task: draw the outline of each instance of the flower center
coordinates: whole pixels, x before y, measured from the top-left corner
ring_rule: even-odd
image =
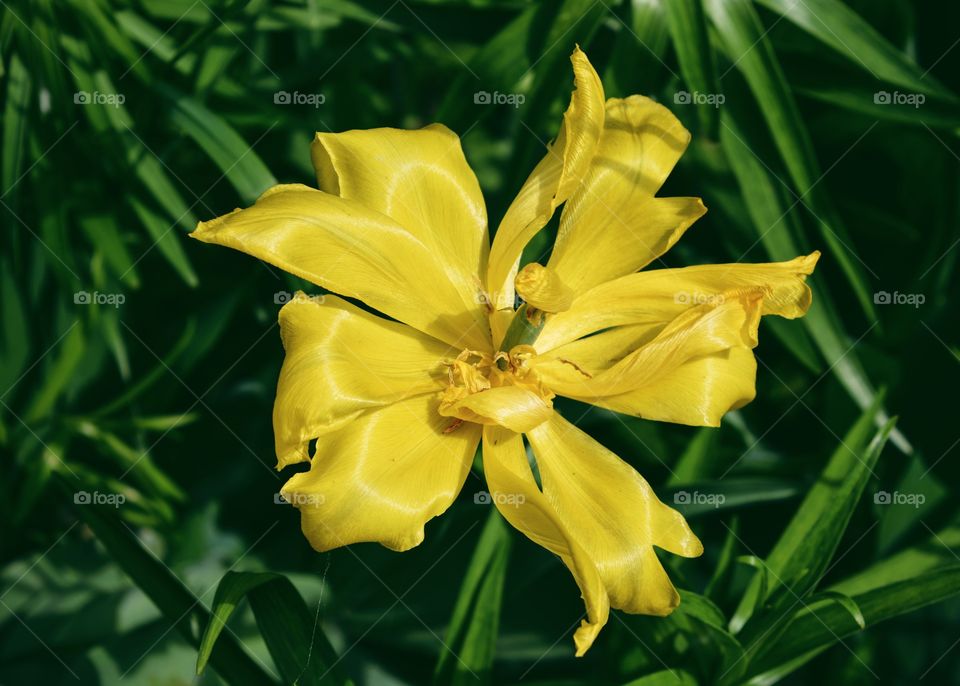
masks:
[[[530,362],[536,354],[531,345],[516,345],[508,352],[487,353],[464,349],[455,359],[444,361],[448,374],[448,384],[441,397],[439,413],[444,416],[452,417],[456,420],[446,431],[453,431],[464,421],[485,424],[498,424],[516,431],[526,431],[550,417],[554,394],[542,385]]]

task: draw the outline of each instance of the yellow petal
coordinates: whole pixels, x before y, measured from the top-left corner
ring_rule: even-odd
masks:
[[[339,294],[360,299],[372,307],[459,349],[467,347],[481,349],[489,346],[490,334],[485,308],[478,303],[468,310],[439,259],[423,241],[388,217],[354,202],[298,184],[276,186],[262,195],[254,206],[200,224],[192,236],[204,242],[219,244],[245,252]]]
[[[527,459],[521,435],[500,427],[485,427],[483,435],[483,455],[484,475],[496,506],[507,521],[533,541],[558,556],[573,575],[586,605],[587,619],[583,621],[574,636],[577,656],[582,656],[590,647],[609,616],[609,599],[596,565],[583,548],[570,533],[568,528],[536,484]]]
[[[450,422],[437,413],[437,399],[431,396],[417,396],[364,414],[340,428],[319,438],[309,471],[294,475],[281,490],[285,498],[300,509],[303,532],[313,547],[320,552],[359,542],[378,542],[392,550],[404,551],[423,541],[425,523],[446,510],[459,492],[469,471],[480,437],[480,426],[465,424],[448,433],[442,433]]]
[[[698,305],[719,303],[726,298],[735,299],[745,293],[759,293],[763,296],[762,313],[791,318],[802,316],[811,304],[811,292],[804,280],[812,273],[820,255],[816,252],[780,263],[706,265],[674,269],[651,270],[628,275],[599,285],[577,297],[569,310],[549,317],[535,344],[537,351],[541,353],[552,350],[594,332],[625,325],[645,325],[653,328],[662,327],[686,310]]]
[[[307,460],[309,441],[340,426],[363,412],[420,394],[435,393],[446,385],[446,372],[441,362],[458,352],[408,326],[372,315],[333,295],[311,298],[299,294],[281,309],[279,319],[286,356],[281,370],[274,409],[274,429],[278,467]]]
[[[440,413],[445,416],[459,418],[465,421],[491,425],[500,425],[517,432],[527,431],[547,420],[553,412],[552,406],[537,394],[523,387],[510,385],[492,388],[467,395],[448,404],[441,404]]]
[[[321,189],[350,200],[391,218],[421,241],[436,258],[461,298],[465,309],[475,309],[481,301],[489,247],[486,211],[480,187],[464,156],[458,136],[444,126],[435,124],[418,130],[405,130],[386,128],[347,131],[342,133],[318,133],[312,146],[312,156]]]
[[[573,539],[579,543],[596,566],[609,596],[611,606],[632,613],[663,616],[669,614],[681,600],[652,549],[656,546],[685,557],[696,557],[703,553],[702,545],[679,513],[659,501],[647,482],[631,467],[579,429],[555,413],[551,419],[527,434],[535,453],[545,496]]]
[[[558,235],[549,264],[563,282],[577,292],[608,280],[639,270],[667,251],[691,224],[707,211],[699,198],[653,198],[688,145],[691,135],[668,109],[646,97],[636,95],[623,99],[607,100],[603,134],[582,185],[564,206]]]
[[[588,168],[603,129],[604,105],[603,89],[600,80],[585,54],[577,48],[571,57],[576,86],[557,137],[544,157],[529,176],[507,211],[496,232],[491,250],[487,284],[498,309],[513,306],[513,275],[525,244],[549,221],[555,209],[573,194]]]
[[[759,296],[743,296],[714,306],[704,305],[689,309],[674,320],[652,340],[603,370],[593,371],[583,359],[571,358],[566,351],[561,358],[536,364],[542,383],[557,393],[620,412],[649,419],[693,425],[717,426],[725,413],[749,402],[755,395],[756,364],[751,349],[756,345],[760,308]],[[592,346],[601,346],[606,342],[598,339]],[[583,344],[586,348],[595,337],[591,337]]]
[[[573,291],[563,283],[559,279],[553,271],[535,262],[527,265],[519,271],[515,280],[516,291],[525,301],[540,310],[550,313],[561,312],[569,308],[575,296]]]

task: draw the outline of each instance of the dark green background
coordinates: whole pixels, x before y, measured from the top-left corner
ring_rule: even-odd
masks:
[[[670,266],[779,259],[820,248],[813,309],[805,320],[762,324],[756,401],[713,430],[661,425],[561,402],[560,410],[640,470],[668,503],[677,488],[727,495],[723,508],[686,511],[707,552],[696,560],[664,559],[678,588],[710,596],[729,619],[755,570],[720,558],[767,555],[828,460],[863,410],[849,390],[868,379],[902,433],[883,450],[836,551],[822,551],[825,588],[902,551],[898,580],[944,569],[942,598],[958,591],[957,475],[958,287],[960,24],[950,2],[787,0],[684,2],[423,2],[143,0],[36,0],[1,5],[2,191],[0,374],[0,684],[190,684],[197,651],[171,624],[197,637],[193,611],[155,605],[130,577],[132,558],[98,542],[90,510],[151,551],[208,607],[226,570],[267,570],[287,574],[298,588],[356,683],[429,683],[488,508],[472,502],[483,481],[472,476],[452,510],[428,526],[426,543],[402,556],[368,544],[317,555],[300,534],[296,511],[273,501],[284,477],[273,471],[271,408],[281,356],[275,293],[311,287],[241,254],[187,240],[196,222],[248,204],[273,182],[314,183],[308,148],[314,131],[444,123],[457,132],[485,193],[493,225],[556,132],[573,83],[567,56],[579,43],[600,74],[608,97],[645,93],[668,105],[693,133],[693,143],[661,194],[702,196],[710,211],[664,259]],[[494,664],[479,675],[496,683],[622,683],[666,669],[663,684],[687,671],[700,683],[716,683],[724,641],[682,612],[667,620],[615,614],[585,659],[573,658],[572,630],[583,610],[576,586],[557,559],[513,532]],[[960,683],[960,605],[953,598],[844,638],[787,677],[784,683]],[[271,671],[274,666],[246,603],[227,626]],[[874,505],[878,490],[924,495],[921,507]],[[80,490],[126,496],[122,507],[73,505]],[[679,91],[724,94],[722,106],[699,108],[674,101]],[[477,91],[525,94],[519,107],[474,104]],[[277,91],[323,94],[320,106],[275,104]],[[876,92],[925,95],[920,106],[875,104]],[[118,307],[74,303],[80,291],[124,296]],[[878,292],[923,295],[922,306],[874,303]],[[123,106],[77,102],[78,92],[123,95]],[[555,221],[527,251],[532,259],[548,248]],[[200,682],[221,681],[210,668]]]

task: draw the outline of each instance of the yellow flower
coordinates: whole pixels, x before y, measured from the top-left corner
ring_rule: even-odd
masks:
[[[285,354],[273,414],[278,468],[309,460],[311,469],[291,477],[282,490],[301,510],[303,532],[317,551],[371,540],[404,551],[423,541],[425,523],[448,509],[465,482],[480,440],[487,486],[503,517],[527,536],[560,557],[580,587],[588,615],[574,636],[578,656],[588,650],[613,607],[632,613],[668,615],[680,599],[654,552],[654,546],[688,558],[702,554],[702,545],[679,513],[662,503],[635,470],[552,409],[557,394],[634,416],[689,425],[717,426],[723,414],[752,400],[755,392],[757,329],[760,315],[802,316],[811,302],[805,277],[813,271],[819,253],[782,263],[718,265],[639,271],[667,251],[705,210],[699,198],[655,197],[691,136],[666,108],[643,96],[606,100],[597,74],[579,48],[572,57],[576,86],[556,140],[521,188],[489,245],[484,199],[455,134],[439,124],[416,130],[377,129],[317,135],[311,150],[320,190],[297,184],[274,186],[252,206],[199,225],[193,237],[241,250],[340,295],[355,298],[392,319],[374,315],[338,297],[295,298],[279,312]],[[517,268],[522,249],[563,203],[558,235],[548,263]],[[538,487],[523,439],[529,442],[541,481]],[[514,311],[515,290],[527,304]]]

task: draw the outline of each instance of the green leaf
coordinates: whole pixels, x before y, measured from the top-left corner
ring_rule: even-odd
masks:
[[[625,96],[635,93],[649,93],[657,91],[665,66],[664,60],[669,42],[669,32],[666,24],[664,4],[658,0],[633,0],[627,4],[627,16],[623,24],[617,23],[617,34],[606,70],[601,76],[606,96]]]
[[[807,604],[811,606],[817,602],[834,602],[845,608],[861,630],[866,629],[866,622],[860,608],[850,596],[834,591],[827,591],[811,596]]]
[[[82,108],[97,132],[112,130],[122,147],[125,163],[149,194],[149,201],[130,195],[127,200],[153,240],[143,255],[156,246],[189,285],[197,285],[197,278],[183,253],[175,228],[179,226],[192,231],[197,222],[191,206],[187,206],[166,172],[164,165],[133,127],[133,121],[121,102],[118,106]],[[70,69],[75,78],[78,91],[113,93],[119,92],[105,72],[88,72],[85,66],[92,61],[89,48],[84,44],[65,37],[64,44]],[[161,208],[168,213],[166,219],[160,219],[154,208]]]
[[[82,360],[86,347],[82,326],[78,322],[73,325],[58,345],[53,362],[48,368],[40,385],[24,414],[24,421],[29,424],[46,417],[53,409],[58,399],[71,382],[75,371]]]
[[[112,508],[93,505],[74,505],[77,514],[90,528],[113,559],[148,597],[188,642],[195,646],[200,644],[199,627],[208,624],[210,615],[200,601],[162,562],[146,549],[129,528],[118,519]],[[231,635],[226,635],[218,642],[210,656],[210,663],[222,678],[233,686],[259,686],[276,683]],[[67,501],[73,501],[73,493],[81,489],[59,476],[60,491]]]
[[[703,427],[698,429],[696,435],[687,445],[685,450],[671,471],[671,475],[666,484],[668,486],[675,486],[692,483],[712,476],[711,471],[711,451],[717,431],[711,427]]]
[[[773,259],[780,261],[789,260],[803,253],[784,221],[788,214],[780,190],[774,186],[771,178],[750,148],[750,139],[745,128],[741,127],[729,112],[725,110],[721,119],[721,143],[741,189],[750,218],[758,235],[758,240]],[[856,340],[852,345],[845,335],[839,318],[835,313],[832,296],[821,281],[814,277],[810,285],[814,294],[813,304],[802,321],[834,374],[861,410],[866,410],[875,401],[876,393],[860,362],[856,349]],[[902,433],[895,429],[891,439],[903,451],[909,453],[913,449]],[[888,417],[884,411],[877,414],[878,425],[886,422]]]
[[[839,544],[893,426],[893,419],[869,440],[878,403],[861,416],[842,441],[817,481],[809,491],[791,521],[765,560],[765,569],[769,574],[767,591],[763,592],[759,579],[751,583],[731,624],[731,630],[738,633],[750,652],[764,644],[776,641],[784,627],[783,614],[817,587]]]
[[[2,182],[2,200],[12,189],[20,177],[25,150],[28,127],[31,89],[31,77],[17,53],[12,53],[8,60],[7,84],[3,123],[2,171],[0,178]],[[10,201],[14,200],[18,196],[11,196]]]
[[[734,568],[735,554],[738,541],[739,519],[734,517],[728,529],[710,580],[704,592],[705,595],[716,602],[720,602],[728,589],[727,581]]]
[[[916,575],[956,562],[960,549],[960,525],[951,525],[937,532],[931,532],[929,539],[920,544],[904,549],[889,557],[846,579],[831,586],[829,590],[836,591],[852,597],[886,585],[907,581]]]
[[[13,273],[7,261],[3,260],[0,264],[0,301],[2,305],[0,340],[0,377],[1,399],[5,398],[8,392],[13,390],[13,385],[17,380],[28,361],[30,348],[29,335],[29,324],[27,320],[21,289],[14,280]]]
[[[622,686],[697,686],[698,682],[690,673],[679,669],[675,670],[667,669],[644,676],[626,683]]]
[[[747,664],[744,658],[744,651],[739,641],[728,632],[726,627],[727,621],[722,611],[707,597],[685,590],[680,590],[681,602],[673,617],[678,621],[694,643],[693,649],[698,653],[698,662],[704,662],[707,653],[719,656],[719,661],[710,666],[716,673],[728,675],[740,675],[745,669]]]
[[[492,508],[465,574],[439,659],[434,672],[434,684],[465,684],[490,683],[500,616],[504,583],[511,544],[511,530],[497,511]]]
[[[682,488],[673,488],[664,490],[672,506],[688,518],[709,515],[715,515],[720,512],[733,510],[757,504],[783,501],[794,497],[800,492],[796,483],[782,479],[748,477],[742,478],[727,478],[721,480],[688,484],[684,484]]]
[[[135,289],[139,287],[140,283],[133,260],[128,250],[115,217],[104,214],[81,216],[78,223],[98,253],[100,253],[117,278],[130,287]]]
[[[595,16],[599,17],[604,8],[588,0],[564,0],[541,6],[532,5],[521,13],[477,51],[467,63],[467,68],[448,89],[437,115],[437,120],[445,122],[455,130],[467,127],[483,114],[489,113],[490,107],[479,107],[474,100],[474,94],[479,91],[511,92],[517,89],[520,81],[536,67],[542,72],[546,66],[540,62],[565,52],[567,46],[579,39],[579,32],[575,28]],[[572,80],[568,70],[568,76],[563,83],[568,85]]]
[[[797,202],[804,202],[815,216],[818,228],[830,251],[831,258],[838,261],[869,320],[876,320],[871,290],[862,271],[862,264],[851,246],[853,242],[821,183],[823,177],[816,159],[811,139],[765,30],[750,0],[707,0],[708,12],[730,59],[745,78],[761,110],[799,196]]]
[[[197,663],[197,675],[202,674],[229,618],[244,597],[248,598],[262,635],[285,683],[306,686],[350,683],[337,668],[338,658],[319,624],[319,615],[312,616],[298,591],[285,576],[273,573],[231,572],[225,574],[217,588],[210,618],[200,642]]]
[[[159,250],[187,285],[194,287],[199,284],[199,280],[184,251],[180,238],[175,230],[176,224],[171,225],[168,220],[163,219],[158,212],[135,197],[127,199],[133,210],[153,240],[152,246]]]
[[[946,129],[952,131],[960,127],[960,106],[957,102],[933,95],[923,96],[923,101],[916,99],[894,100],[890,88],[873,86],[823,75],[815,79],[808,75],[799,75],[793,85],[798,95],[810,98],[865,115],[865,121],[880,120],[920,127],[927,126]],[[890,95],[890,102],[876,101],[886,95]]]
[[[926,73],[910,58],[890,43],[866,21],[844,3],[837,0],[804,0],[800,3],[789,0],[756,0],[769,8],[868,72],[876,79],[881,79],[917,92],[952,97],[951,92]]]
[[[190,347],[197,332],[197,327],[195,319],[188,319],[184,325],[180,336],[172,348],[154,368],[149,372],[140,376],[138,381],[128,386],[122,394],[104,406],[90,413],[93,416],[107,415],[119,409],[127,406],[135,399],[151,388],[158,381],[166,376],[177,361]]]
[[[156,465],[149,451],[141,451],[133,448],[118,436],[102,429],[91,421],[81,421],[76,424],[76,430],[82,435],[97,443],[104,453],[116,459],[125,476],[129,473],[131,479],[137,481],[144,490],[160,497],[182,502],[186,500],[186,494],[167,474]]]
[[[674,0],[663,4],[668,26],[683,78],[687,86],[693,91],[703,95],[719,96],[719,85],[717,77],[714,55],[710,45],[702,0]],[[703,132],[712,139],[717,139],[718,111],[716,106],[706,101],[697,104],[697,110]]]
[[[168,88],[160,88],[160,92],[165,96],[172,106],[170,113],[171,121],[198,144],[210,157],[238,192],[243,203],[252,204],[267,188],[276,185],[277,181],[252,147],[228,124],[220,117],[211,112],[194,99]]]
[[[791,616],[781,639],[770,644],[764,653],[758,654],[750,668],[750,674],[761,680],[763,675],[789,663],[791,672],[825,648],[862,629],[856,618],[852,617],[848,609],[836,602],[823,605],[804,607],[798,610]],[[960,594],[960,564],[955,563],[950,565],[914,576],[909,579],[884,586],[851,596],[852,600],[860,610],[862,625],[869,628],[880,622]],[[804,656],[808,659],[798,660],[796,656]],[[774,683],[769,680],[755,683]],[[781,678],[787,672],[780,670]]]

